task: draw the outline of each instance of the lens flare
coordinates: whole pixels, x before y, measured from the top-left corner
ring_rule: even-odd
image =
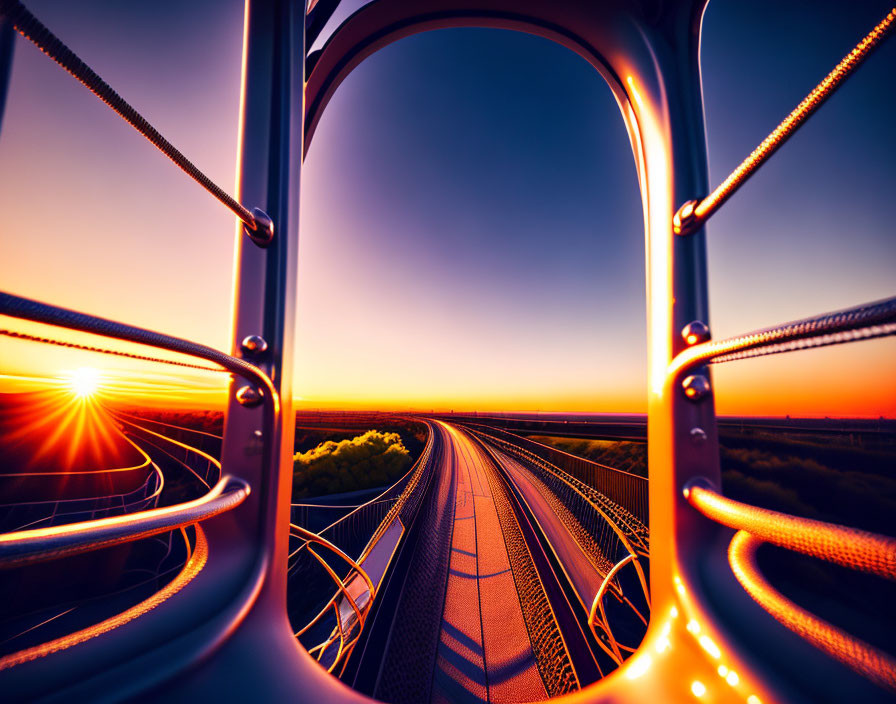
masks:
[[[100,379],[99,373],[96,369],[88,367],[77,368],[68,379],[69,386],[76,397],[83,399],[93,396],[98,390]]]

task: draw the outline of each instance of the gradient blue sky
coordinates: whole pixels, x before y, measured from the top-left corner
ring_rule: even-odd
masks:
[[[342,84],[324,114],[305,163],[300,261],[297,394],[310,406],[333,404],[636,411],[644,409],[645,320],[643,224],[633,160],[618,108],[604,82],[581,58],[543,39],[498,30],[443,30],[402,40],[370,57]],[[229,214],[31,46],[20,40],[0,147],[0,205],[6,213],[0,274],[5,290],[150,326],[227,348],[233,231]],[[710,226],[711,312],[715,336],[729,335],[781,321],[893,295],[896,258],[894,185],[896,41],[889,42],[715,218]],[[135,4],[29,0],[30,7],[214,179],[230,189],[234,174],[242,7],[240,2]],[[703,67],[711,183],[718,183],[889,9],[883,2],[749,2],[711,0],[704,23]],[[722,412],[896,413],[896,381],[891,340],[721,368],[717,377]],[[33,344],[0,342],[12,372],[34,357]],[[43,367],[97,363],[40,352]]]

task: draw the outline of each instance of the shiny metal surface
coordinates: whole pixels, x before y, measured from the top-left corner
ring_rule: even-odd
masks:
[[[412,4],[399,0],[321,0],[304,7],[286,0],[247,0],[244,44],[239,202],[258,203],[276,224],[277,237],[256,243],[236,227],[237,267],[232,356],[154,333],[47,307],[0,293],[0,311],[198,356],[221,365],[262,389],[262,405],[250,408],[239,401],[243,381],[231,383],[221,459],[224,470],[254,488],[232,511],[203,521],[206,557],[192,578],[147,612],[60,651],[48,651],[4,671],[0,685],[20,699],[183,701],[223,698],[258,701],[351,702],[370,701],[329,677],[295,640],[284,610],[293,448],[292,356],[301,158],[331,97],[348,74],[373,52],[404,37],[437,28],[478,26],[523,31],[552,40],[585,58],[606,81],[617,100],[630,139],[644,206],[648,302],[648,422],[651,622],[643,644],[615,673],[592,686],[561,698],[566,704],[605,701],[692,701],[696,696],[719,702],[825,701],[841,690],[862,701],[875,701],[880,691],[779,624],[741,590],[720,549],[732,531],[694,509],[684,490],[696,477],[720,484],[718,437],[708,362],[777,345],[822,344],[896,332],[893,300],[726,342],[692,341],[680,332],[695,321],[708,322],[705,233],[699,225],[687,238],[674,236],[692,217],[685,211],[674,224],[674,206],[708,190],[698,57],[704,0],[603,1],[423,0]],[[258,368],[237,358],[248,336],[261,336],[270,347]],[[686,374],[692,381],[696,403],[681,390]]]
[[[9,568],[73,555],[147,537],[199,522],[235,508],[249,496],[251,487],[245,482],[230,476],[225,476],[207,493],[198,499],[169,507],[151,509],[129,514],[44,528],[26,529],[0,535],[0,568]]]

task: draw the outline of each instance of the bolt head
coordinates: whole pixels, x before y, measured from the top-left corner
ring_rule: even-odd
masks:
[[[263,397],[261,391],[254,386],[250,385],[244,385],[237,390],[236,397],[238,403],[245,407],[254,407],[262,403]]]
[[[682,383],[682,388],[685,396],[692,401],[698,401],[709,395],[711,391],[710,383],[704,375],[692,375],[685,378]]]
[[[691,440],[694,444],[702,444],[706,442],[707,438],[707,434],[703,429],[698,427],[693,427],[689,432]]]
[[[262,337],[257,335],[249,335],[242,340],[241,344],[241,348],[244,353],[252,355],[264,353],[268,347],[266,340]]]
[[[710,331],[707,325],[701,321],[697,320],[686,325],[681,332],[682,337],[688,345],[692,345],[708,341],[710,338]]]

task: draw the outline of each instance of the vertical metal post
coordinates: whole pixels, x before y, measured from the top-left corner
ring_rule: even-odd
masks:
[[[274,427],[263,427],[261,408],[243,404],[236,396],[243,383],[237,380],[231,384],[222,448],[222,463],[227,471],[248,479],[253,489],[248,505],[237,518],[247,523],[244,529],[267,568],[257,605],[273,623],[285,621],[285,578],[294,435],[292,401],[292,355],[298,245],[299,185],[302,149],[304,17],[302,4],[287,0],[246,0],[240,127],[240,157],[237,188],[239,201],[263,210],[274,220],[274,240],[264,249],[253,242],[238,223],[236,238],[234,313],[232,353],[259,365],[269,374],[279,394],[281,423]],[[263,466],[262,443],[274,445],[270,466]],[[249,336],[259,336],[267,343],[241,344]]]
[[[637,158],[645,214],[648,302],[648,433],[651,554],[651,588],[654,610],[672,602],[674,579],[681,576],[681,555],[693,554],[705,540],[703,520],[692,511],[681,496],[681,488],[693,475],[718,480],[718,448],[713,399],[711,392],[697,402],[687,398],[676,381],[668,379],[666,371],[673,357],[687,345],[680,331],[695,319],[708,324],[707,281],[704,231],[685,237],[673,235],[671,219],[678,204],[705,192],[707,185],[706,154],[699,70],[699,32],[705,0],[672,6],[655,24],[642,26],[649,52],[633,53],[616,65],[628,103],[623,108]]]

